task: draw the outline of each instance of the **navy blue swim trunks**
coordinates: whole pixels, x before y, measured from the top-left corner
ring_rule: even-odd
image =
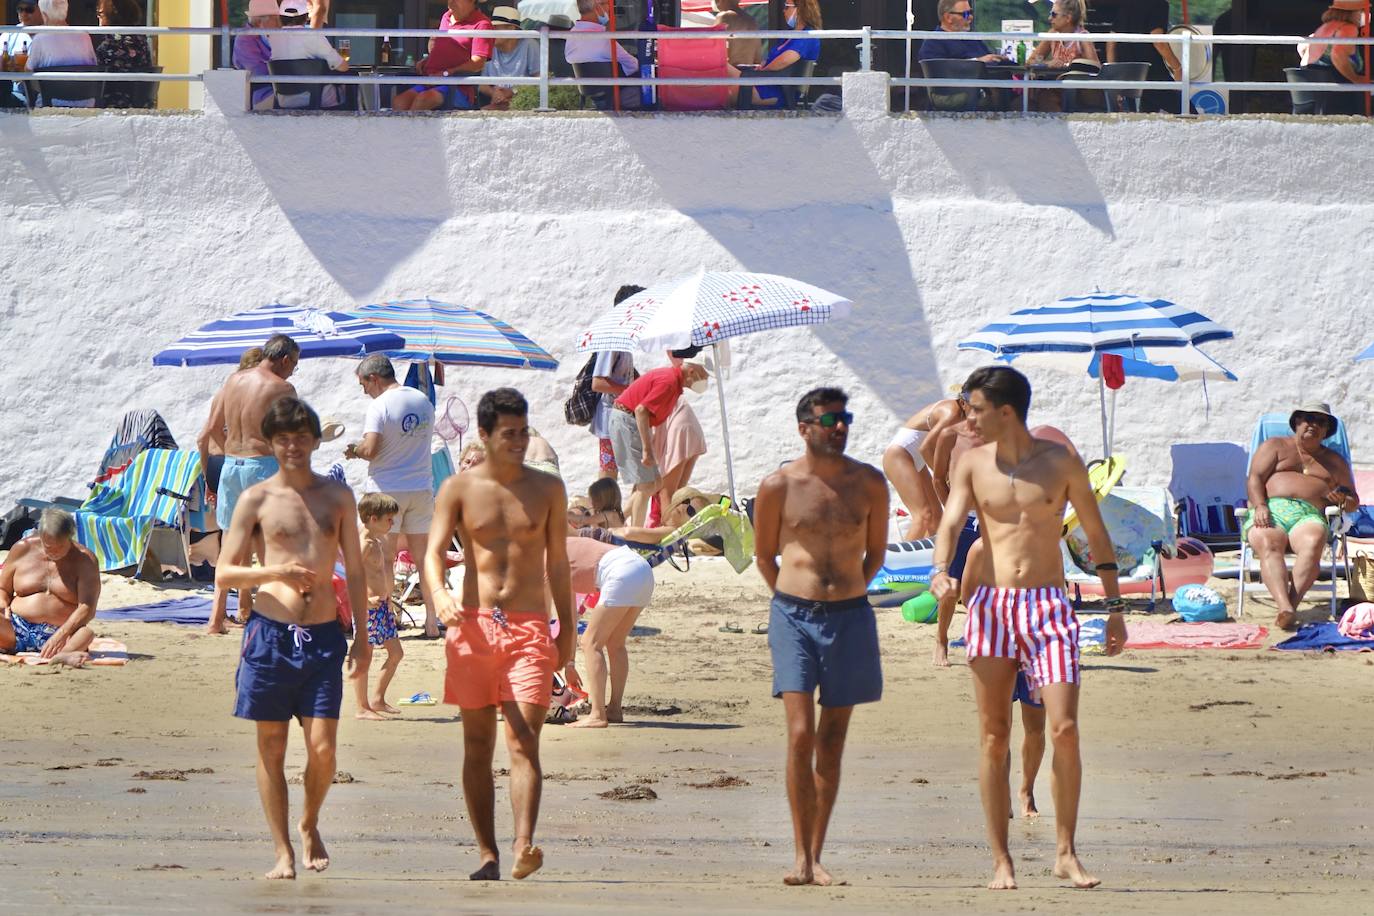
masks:
[[[292,717],[338,719],[340,714],[343,682],[342,668],[349,649],[339,620],[308,626],[281,623],[252,612],[245,627],[240,662],[236,677],[237,698],[234,716],[257,721],[289,721]]]
[[[824,707],[846,707],[880,700],[883,686],[875,615],[866,596],[839,601],[813,601],[776,592],[771,604],[768,636],[774,671],[773,694],[776,698],[785,692],[813,693],[819,686],[819,704]]]
[[[981,537],[976,514],[971,513],[968,517],[958,536],[954,555],[948,569],[948,575],[955,579],[962,579],[964,573],[968,555],[972,545]]]
[[[1014,687],[1013,702],[1020,702],[1026,705],[1037,708],[1043,708],[1043,702],[1037,698],[1024,671],[1018,670]]]

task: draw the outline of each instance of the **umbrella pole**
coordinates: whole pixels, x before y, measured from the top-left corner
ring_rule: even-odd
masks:
[[[1109,437],[1105,390],[1105,383],[1100,366],[1098,374],[1100,409],[1104,458],[1111,458],[1111,442]]]
[[[715,376],[720,412],[722,433],[724,444],[727,478],[729,494],[732,504],[738,504],[734,478],[724,391],[719,344],[715,343],[711,345],[715,358]]]
[[[1117,416],[1117,390],[1113,388],[1111,396],[1110,431],[1110,442],[1114,446],[1115,430],[1115,423]],[[1110,446],[1108,451],[1110,455]]]

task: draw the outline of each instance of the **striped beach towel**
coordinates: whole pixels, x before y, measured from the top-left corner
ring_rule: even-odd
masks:
[[[170,449],[148,449],[137,454],[128,468],[109,483],[92,485],[92,494],[75,513],[79,543],[96,553],[102,572],[141,565],[153,527],[160,526],[186,532],[187,502],[203,484],[199,455],[197,451]]]

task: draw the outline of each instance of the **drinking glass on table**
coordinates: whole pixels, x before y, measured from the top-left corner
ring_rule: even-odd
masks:
[[[338,52],[345,63],[350,62],[351,42],[349,39],[339,39],[338,44]]]

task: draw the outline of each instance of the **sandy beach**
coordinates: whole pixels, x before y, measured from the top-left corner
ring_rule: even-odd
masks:
[[[658,593],[630,644],[633,666],[626,725],[599,732],[548,726],[544,737],[545,791],[539,835],[548,863],[532,880],[477,886],[464,879],[477,862],[459,791],[460,727],[450,706],[409,708],[400,722],[356,722],[346,697],[339,755],[340,778],[325,807],[322,829],[334,863],[328,872],[285,883],[259,880],[273,859],[255,788],[253,727],[230,716],[238,641],[168,624],[98,624],[99,633],[126,641],[133,660],[124,668],[69,670],[10,666],[0,671],[6,706],[6,766],[0,779],[0,910],[83,913],[376,913],[389,903],[419,912],[591,912],[795,910],[1154,913],[1358,912],[1367,907],[1372,815],[1358,807],[1370,765],[1365,706],[1374,655],[1232,651],[1129,651],[1114,659],[1086,657],[1081,718],[1086,775],[1079,837],[1084,860],[1105,882],[1097,891],[1073,891],[1049,874],[1055,848],[1048,757],[1037,788],[1043,817],[1012,824],[1021,890],[997,895],[981,889],[988,867],[977,791],[972,690],[961,651],[948,671],[931,667],[934,627],[904,622],[896,609],[879,612],[886,690],[882,703],[856,710],[825,861],[844,887],[792,889],[779,882],[791,859],[791,836],[781,774],[784,734],[781,707],[771,697],[766,637],[748,632],[766,617],[765,587],[753,570],[738,578],[721,560],[704,560],[685,574],[660,567]],[[442,646],[408,632],[393,696],[441,692]],[[111,607],[184,594],[107,576],[102,604]],[[510,818],[504,781],[498,781],[498,832],[509,843]],[[622,787],[650,789],[654,799],[602,798]],[[298,772],[304,758],[295,732],[287,772]],[[746,628],[743,635],[717,632],[727,617]]]

